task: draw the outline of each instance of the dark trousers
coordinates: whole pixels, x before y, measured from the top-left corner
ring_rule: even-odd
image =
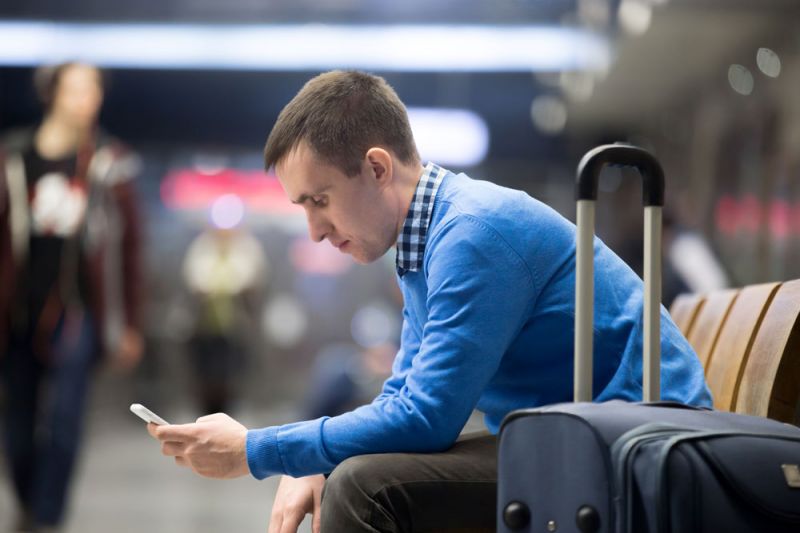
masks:
[[[398,453],[367,455],[350,458],[337,467],[326,482],[322,500],[321,533],[354,532],[489,532],[495,530],[497,475],[496,452],[496,437],[484,432],[463,435],[450,450],[442,453],[424,454]]]
[[[55,333],[49,354],[45,357],[32,353],[30,338],[17,336],[12,340],[2,362],[2,373],[7,399],[5,417],[5,446],[15,492],[23,511],[37,525],[51,526],[60,524],[63,517],[68,489],[79,444],[90,371],[96,345],[91,321],[84,315],[60,324]]]

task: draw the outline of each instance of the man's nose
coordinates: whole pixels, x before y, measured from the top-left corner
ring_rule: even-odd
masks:
[[[306,211],[310,238],[315,242],[320,242],[330,233],[330,224],[322,217],[309,210]]]

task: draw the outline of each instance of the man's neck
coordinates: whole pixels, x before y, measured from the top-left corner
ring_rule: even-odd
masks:
[[[397,170],[401,171],[396,175],[399,186],[398,191],[399,219],[398,221],[397,232],[398,237],[402,230],[408,213],[418,184],[424,171],[424,166],[419,162],[409,166],[399,166]]]

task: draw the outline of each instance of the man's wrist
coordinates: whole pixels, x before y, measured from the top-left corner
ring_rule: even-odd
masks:
[[[257,479],[263,479],[269,476],[279,474],[285,473],[278,449],[277,440],[277,436],[278,426],[267,427],[267,428],[251,430],[247,431],[246,436],[245,449],[246,461],[250,474]]]
[[[239,452],[236,463],[237,465],[235,473],[235,477],[240,477],[251,473],[248,463],[247,456],[247,435],[248,431],[245,427],[242,431],[239,438],[238,447]]]

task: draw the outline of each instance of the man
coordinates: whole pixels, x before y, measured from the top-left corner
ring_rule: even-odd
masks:
[[[369,263],[396,246],[398,279],[404,298],[404,322],[400,349],[382,393],[372,403],[340,416],[250,431],[224,415],[213,415],[184,426],[148,426],[151,433],[162,441],[163,452],[201,474],[216,477],[283,475],[273,509],[269,532],[294,532],[307,511],[313,513],[313,530],[323,532],[493,530],[495,520],[496,433],[503,416],[513,409],[571,400],[572,383],[575,227],[553,210],[525,194],[449,172],[431,163],[421,165],[402,102],[383,79],[359,72],[329,72],[312,79],[282,111],[265,146],[266,167],[273,167],[290,200],[304,207],[312,239],[327,240],[360,263]],[[631,270],[598,240],[595,247],[596,275],[595,400],[641,399],[642,283]],[[702,369],[690,347],[664,311],[662,318],[662,397],[699,405],[711,405]],[[475,408],[484,413],[488,432],[460,437],[459,433]]]
[[[43,121],[35,127],[10,134],[0,150],[0,373],[7,395],[4,435],[11,476],[20,509],[18,531],[48,531],[59,527],[65,514],[68,490],[79,445],[85,402],[92,369],[103,349],[108,350],[115,365],[128,370],[138,362],[142,351],[138,312],[140,287],[140,232],[132,176],[136,164],[121,144],[99,130],[97,121],[103,98],[103,77],[94,65],[67,63],[37,70],[35,82],[45,111]]]

